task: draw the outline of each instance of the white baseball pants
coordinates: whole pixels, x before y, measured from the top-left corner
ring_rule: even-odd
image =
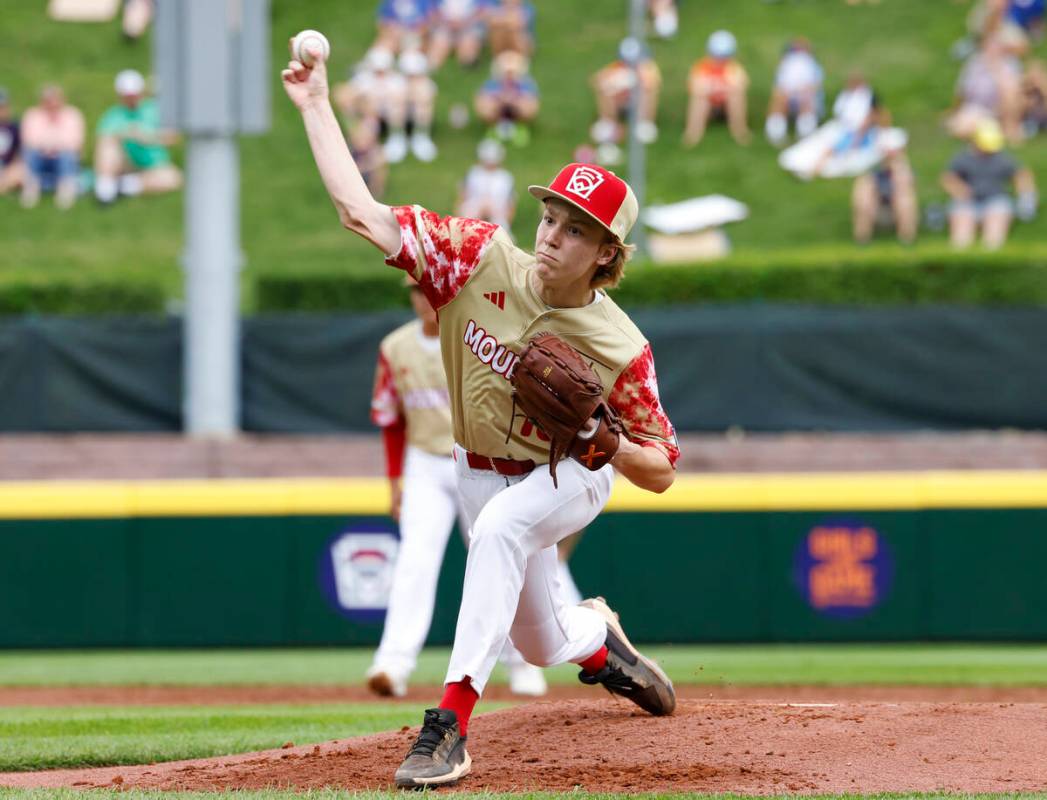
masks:
[[[609,465],[595,472],[568,458],[557,465],[558,488],[554,488],[547,466],[541,465],[525,476],[508,477],[469,467],[462,447],[455,445],[454,458],[461,509],[469,524],[470,536],[462,600],[446,682],[458,682],[468,676],[474,689],[481,695],[508,636],[529,663],[543,667],[586,659],[602,646],[606,637],[606,623],[597,612],[568,603],[560,582],[556,543],[593,522],[608,501],[613,483],[613,468]]]
[[[403,488],[400,517],[400,547],[394,568],[387,611],[381,641],[374,658],[375,666],[406,679],[415,668],[418,656],[425,642],[432,621],[438,580],[447,544],[458,510],[458,496],[453,459],[439,456],[409,446],[406,450],[402,483]],[[459,526],[463,532],[469,530],[463,516]]]

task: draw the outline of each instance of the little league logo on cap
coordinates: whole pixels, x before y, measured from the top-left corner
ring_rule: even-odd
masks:
[[[566,191],[588,200],[592,194],[604,181],[604,176],[594,169],[583,166],[575,168],[566,186]]]
[[[538,199],[543,201],[554,197],[562,200],[584,212],[622,242],[626,239],[638,216],[638,203],[629,185],[612,172],[596,165],[572,163],[563,168],[548,187],[536,185],[529,186],[529,192]]]

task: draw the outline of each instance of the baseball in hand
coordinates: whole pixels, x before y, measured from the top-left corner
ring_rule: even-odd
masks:
[[[321,33],[315,30],[306,29],[300,32],[293,37],[291,48],[293,58],[308,68],[313,66],[313,58],[310,51],[319,51],[324,61],[330,57],[330,45],[328,39]]]

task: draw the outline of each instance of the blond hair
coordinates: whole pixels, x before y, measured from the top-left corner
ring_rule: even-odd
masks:
[[[590,282],[591,288],[616,288],[624,276],[626,263],[631,259],[636,249],[635,245],[622,243],[615,237],[611,236],[610,243],[616,246],[616,252],[611,261],[606,264],[598,266]]]

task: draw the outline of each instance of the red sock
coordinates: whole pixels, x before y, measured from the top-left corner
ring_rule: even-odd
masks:
[[[468,724],[471,714],[479,698],[478,694],[471,684],[470,677],[465,677],[462,681],[446,684],[444,695],[439,705],[439,708],[453,710],[457,717],[461,736],[466,737]]]
[[[606,664],[608,653],[607,645],[603,645],[598,651],[581,662],[577,662],[584,672],[590,674],[594,674],[600,671]]]

